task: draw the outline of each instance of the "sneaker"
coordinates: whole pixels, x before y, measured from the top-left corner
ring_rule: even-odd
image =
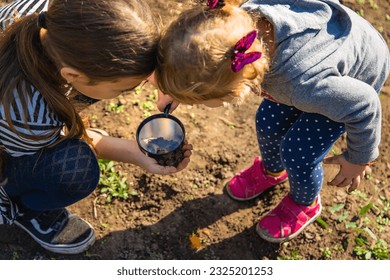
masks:
[[[233,177],[228,184],[226,188],[228,195],[232,198],[236,200],[243,201],[250,200],[258,196],[266,190],[287,180],[288,178],[287,172],[284,171],[281,175],[276,177],[266,174],[266,170],[263,162],[261,158],[256,157],[253,162],[252,166],[247,169],[242,171]]]
[[[3,187],[0,187],[0,225],[4,224],[8,225],[12,224],[17,217],[18,215],[18,210],[17,205],[12,202],[5,191],[4,191]]]
[[[15,220],[15,224],[25,231],[38,243],[47,250],[55,253],[66,254],[78,254],[88,249],[95,242],[95,232],[91,225],[77,215],[71,213],[64,208],[53,210],[45,211],[37,216],[29,219],[26,214],[19,217]]]
[[[320,198],[320,196],[317,197],[315,205],[309,206],[300,205],[294,202],[291,195],[287,195],[277,206],[258,222],[256,229],[257,233],[264,239],[270,242],[277,243],[290,240],[298,235],[320,215],[322,208]]]

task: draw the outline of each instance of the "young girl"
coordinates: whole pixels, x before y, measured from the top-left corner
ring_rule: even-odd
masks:
[[[159,166],[156,161],[146,156],[139,150],[135,141],[110,137],[85,129],[78,110],[100,99],[115,97],[138,86],[151,75],[155,67],[157,44],[159,37],[158,28],[146,3],[141,0],[71,0],[65,1],[19,0],[0,8],[0,15],[3,31],[0,38],[0,143],[1,150],[0,224],[14,224],[26,231],[36,241],[47,250],[58,253],[73,254],[86,250],[95,240],[95,233],[91,225],[78,216],[67,211],[66,207],[88,196],[97,186],[100,172],[95,154],[102,158],[135,164],[153,173],[170,174],[181,170],[188,165],[191,146],[187,145],[186,157],[178,168]]]
[[[272,211],[260,219],[257,225],[257,233],[268,242],[282,242],[295,237],[321,214],[320,192],[323,180],[322,162],[336,164],[340,167],[338,174],[327,184],[342,187],[349,186],[349,190],[357,189],[364,174],[365,167],[377,158],[381,132],[381,108],[378,94],[388,75],[390,66],[389,50],[382,37],[368,22],[337,1],[325,0],[279,0],[250,0],[240,7],[217,1],[208,1],[208,7],[198,7],[185,12],[167,28],[160,43],[156,79],[161,91],[182,103],[218,106],[261,86],[261,93],[264,98],[256,113],[256,125],[261,157],[256,158],[251,166],[233,177],[227,185],[227,193],[234,199],[243,201],[253,199],[266,190],[288,179],[291,191]],[[324,159],[334,143],[347,132],[347,151],[342,155]]]

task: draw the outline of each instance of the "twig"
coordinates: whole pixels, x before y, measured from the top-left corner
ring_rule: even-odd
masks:
[[[229,126],[233,126],[238,128],[242,128],[244,126],[236,124],[230,121],[225,118],[221,117],[218,118],[227,125]]]
[[[97,210],[96,204],[98,199],[98,197],[96,197],[93,201],[93,215],[96,220],[98,219]]]

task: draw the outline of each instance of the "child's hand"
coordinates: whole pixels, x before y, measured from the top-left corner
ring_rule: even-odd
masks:
[[[332,181],[328,182],[327,184],[332,186],[343,187],[349,186],[348,192],[355,190],[359,186],[361,181],[364,177],[365,173],[365,165],[353,164],[349,162],[345,159],[344,155],[339,155],[331,157],[325,158],[323,161],[324,164],[337,164],[341,166],[339,172]]]
[[[190,161],[190,157],[192,154],[192,150],[193,148],[191,144],[186,143],[183,147],[184,151],[185,150],[184,154],[184,158],[180,164],[176,167],[172,166],[162,166],[158,164],[155,160],[145,155],[141,152],[142,155],[139,156],[143,157],[138,161],[138,165],[148,171],[155,174],[159,174],[166,175],[175,173],[180,171],[186,168],[188,165]]]

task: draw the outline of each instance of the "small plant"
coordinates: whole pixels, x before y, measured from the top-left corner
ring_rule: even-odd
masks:
[[[331,249],[328,247],[323,248],[325,249],[321,249],[322,253],[322,257],[325,259],[331,259],[332,255]]]
[[[12,255],[12,260],[19,260],[20,258],[19,254],[17,252],[13,252]]]
[[[144,117],[147,117],[151,115],[151,111],[155,109],[154,104],[150,101],[145,101],[147,102],[142,102],[140,106],[144,111]]]
[[[371,245],[369,243],[366,237],[362,235],[360,235],[355,238],[355,241],[354,252],[359,259],[363,259],[368,260],[372,259],[381,260],[385,260],[389,259],[389,254],[388,250],[389,248],[388,244],[384,240],[380,239],[376,241]]]
[[[360,259],[371,260],[369,259],[386,260],[390,258],[389,253],[389,246],[386,241],[377,237],[373,230],[375,230],[380,233],[385,231],[385,227],[389,227],[383,221],[388,218],[389,212],[390,201],[381,195],[375,206],[371,201],[361,208],[359,212],[359,217],[360,223],[354,223],[353,228],[359,235],[355,239],[354,250],[354,254]],[[371,219],[366,215],[371,211],[376,217],[375,219]]]
[[[342,152],[338,149],[334,147],[334,148],[331,149],[331,153],[334,155],[340,155],[341,153]]]
[[[110,226],[106,223],[101,223],[99,226],[101,230],[104,230],[108,228]]]
[[[298,248],[296,248],[291,251],[291,255],[289,256],[278,256],[277,259],[280,260],[301,260],[302,258],[302,257],[299,253],[299,252]]]
[[[123,200],[127,200],[130,195],[138,195],[134,190],[130,190],[129,186],[126,182],[126,178],[121,176],[123,175],[120,172],[115,170],[113,161],[103,160],[99,160],[99,165],[101,172],[99,181],[99,185],[102,185],[99,192],[106,195],[106,201],[110,203],[114,198],[118,198]]]
[[[343,209],[345,205],[346,204],[334,204],[336,205],[332,205],[329,209],[329,211],[333,214]]]
[[[115,112],[116,113],[120,113],[124,112],[125,107],[123,106],[125,105],[120,105],[116,103],[110,102],[106,107],[107,111]]]
[[[147,101],[149,101],[155,103],[156,103],[158,94],[158,90],[156,88],[151,94],[147,95]]]
[[[378,5],[377,5],[376,1],[372,0],[369,0],[369,4],[372,9],[377,10],[378,9]]]

